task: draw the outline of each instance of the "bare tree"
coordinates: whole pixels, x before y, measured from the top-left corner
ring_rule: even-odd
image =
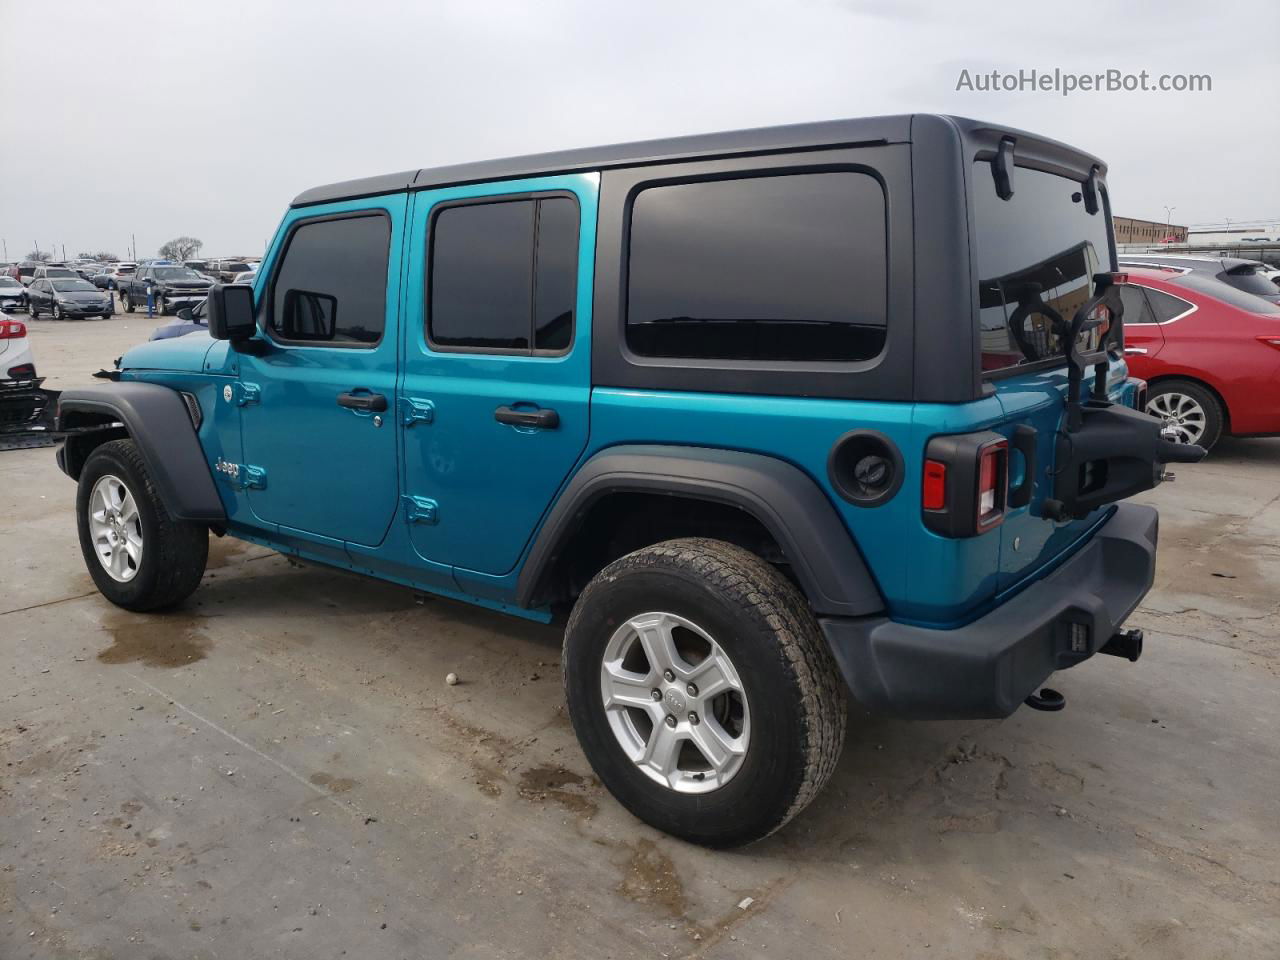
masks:
[[[40,262],[47,262],[53,260],[54,256],[52,252],[39,250],[37,249],[27,254],[26,260]]]
[[[160,258],[184,261],[194,256],[203,246],[202,241],[197,238],[186,236],[180,236],[165,243],[159,249]]]
[[[118,262],[120,258],[112,252],[103,250],[105,251],[99,251],[91,255],[94,260],[104,263],[111,262]]]

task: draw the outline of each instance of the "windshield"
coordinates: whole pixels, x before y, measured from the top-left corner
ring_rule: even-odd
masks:
[[[1185,286],[1212,298],[1249,312],[1270,315],[1280,315],[1280,307],[1251,293],[1247,293],[1219,280],[1208,277],[1202,274],[1190,273],[1170,280],[1170,283]]]
[[[1049,317],[1023,309],[1018,329],[1010,329],[1010,321],[1022,302],[1038,300],[1056,311],[1067,323],[1092,294],[1092,274],[1110,271],[1112,260],[1105,209],[1088,215],[1083,202],[1081,183],[1055,175],[1018,166],[1013,173],[1013,198],[1002,201],[996,193],[990,163],[977,161],[972,168],[979,285],[979,317],[982,371],[989,372],[1038,361],[1065,363],[1058,336],[1052,332]]]
[[[46,268],[45,276],[49,278],[60,277],[75,277],[76,275],[74,271],[66,268]]]
[[[155,269],[154,274],[157,279],[170,280],[193,280],[197,281],[203,279],[194,270],[184,267],[160,267]]]
[[[18,287],[22,285],[19,282],[11,277],[0,277],[0,287]]]
[[[58,292],[97,292],[97,288],[92,284],[83,280],[56,280],[51,282],[53,289]]]

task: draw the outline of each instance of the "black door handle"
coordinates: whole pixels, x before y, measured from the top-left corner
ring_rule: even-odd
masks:
[[[535,410],[520,410],[504,404],[495,410],[494,417],[497,422],[510,425],[546,429],[553,429],[559,426],[558,413],[552,409],[543,408]]]
[[[337,401],[338,405],[349,409],[366,412],[384,412],[388,406],[386,397],[380,394],[348,392],[337,395]]]

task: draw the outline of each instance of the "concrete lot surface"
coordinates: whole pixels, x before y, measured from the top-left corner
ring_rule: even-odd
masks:
[[[1100,657],[1053,679],[1069,703],[1058,715],[1022,710],[1005,722],[910,723],[852,715],[846,751],[833,782],[810,809],[773,838],[736,852],[714,853],[676,842],[637,823],[598,786],[576,745],[562,706],[558,632],[440,600],[417,606],[408,590],[288,561],[260,547],[216,540],[204,586],[178,612],[138,617],[109,606],[94,590],[79,553],[73,518],[74,485],[57,471],[50,448],[0,454],[0,958],[677,958],[1260,958],[1280,957],[1280,440],[1233,441],[1145,499],[1163,510],[1158,585],[1130,623],[1147,629],[1147,653],[1137,665]],[[137,315],[96,322],[32,324],[37,366],[56,388],[83,381],[153,326]]]

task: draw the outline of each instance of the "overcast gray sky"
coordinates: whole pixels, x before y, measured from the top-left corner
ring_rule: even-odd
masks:
[[[1082,147],[1106,159],[1115,212],[1161,220],[1171,204],[1175,224],[1280,217],[1274,18],[1253,6],[1226,17],[1222,3],[1033,3],[702,0],[538,0],[534,2],[393,2],[389,0],[165,0],[0,0],[0,233],[13,260],[39,244],[126,253],[131,232],[143,257],[179,233],[199,236],[208,255],[260,253],[291,196],[317,183],[421,166],[651,137],[841,117],[922,111],[950,112],[1020,126]],[[1032,69],[1210,74],[1211,93],[980,93],[955,90],[960,73]]]

